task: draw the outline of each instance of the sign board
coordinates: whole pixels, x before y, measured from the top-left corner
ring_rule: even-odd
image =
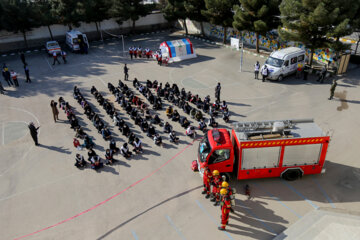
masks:
[[[236,49],[237,50],[241,49],[240,48],[240,39],[234,38],[231,37],[231,47]]]

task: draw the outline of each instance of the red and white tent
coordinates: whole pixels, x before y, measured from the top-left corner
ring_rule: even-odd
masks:
[[[186,59],[195,58],[197,57],[193,48],[193,46],[190,40],[188,39],[182,39],[180,40],[166,41],[160,44],[160,48],[163,59],[165,58],[169,58],[169,62],[176,62],[181,61]]]

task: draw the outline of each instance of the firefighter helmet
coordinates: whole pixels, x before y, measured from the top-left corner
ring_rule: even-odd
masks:
[[[220,174],[218,170],[214,170],[213,173],[214,176],[218,176]]]
[[[226,195],[228,191],[224,188],[223,187],[220,191],[221,196],[222,195]]]
[[[228,188],[229,186],[229,184],[225,181],[222,182],[222,187],[224,188]]]

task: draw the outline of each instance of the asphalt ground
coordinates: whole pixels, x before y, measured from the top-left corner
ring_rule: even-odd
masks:
[[[32,84],[25,83],[21,60],[18,55],[2,57],[2,61],[19,73],[20,87],[16,89],[1,81],[8,93],[0,96],[0,134],[1,138],[0,153],[0,219],[1,239],[189,239],[271,239],[309,212],[320,207],[340,208],[360,211],[359,134],[359,69],[353,70],[343,77],[339,78],[334,100],[328,101],[331,79],[322,84],[315,81],[316,76],[310,76],[308,81],[290,77],[281,82],[262,82],[253,78],[253,65],[257,59],[263,64],[264,59],[250,54],[244,54],[243,72],[239,72],[240,52],[191,38],[198,58],[160,67],[153,60],[135,59],[131,62],[127,55],[123,55],[121,42],[116,39],[104,43],[92,43],[88,55],[68,54],[68,64],[52,65],[52,60],[43,52],[27,54]],[[231,214],[228,229],[225,233],[217,230],[220,220],[220,210],[201,195],[202,178],[190,170],[191,162],[196,158],[198,142],[184,136],[184,129],[177,123],[172,123],[181,140],[179,144],[171,144],[160,127],[155,128],[162,134],[165,144],[163,148],[157,146],[134,124],[115,102],[116,108],[143,142],[144,153],[127,160],[120,156],[114,156],[119,161],[112,166],[106,166],[97,172],[89,168],[80,170],[73,166],[76,152],[87,156],[86,150],[78,151],[72,145],[74,133],[67,122],[64,112],[60,110],[60,121],[54,124],[49,101],[56,100],[61,96],[74,107],[80,123],[96,143],[95,151],[102,157],[108,145],[83,113],[81,107],[72,97],[73,86],[77,85],[82,93],[109,126],[119,147],[126,140],[112,124],[111,120],[90,93],[91,86],[95,86],[105,97],[113,101],[114,97],[108,92],[107,82],[117,85],[118,80],[123,78],[123,63],[128,63],[130,79],[137,78],[143,83],[148,79],[172,83],[203,96],[210,95],[214,100],[214,89],[217,82],[222,84],[221,98],[228,102],[232,122],[240,121],[311,118],[332,137],[325,165],[326,173],[314,176],[306,176],[294,182],[286,182],[278,178],[231,182],[231,186],[237,190],[235,212]],[[134,45],[154,49],[163,41],[183,37],[166,32],[125,38],[125,49]],[[26,125],[31,121],[40,126],[39,147],[34,146]],[[244,193],[245,183],[250,185],[252,198],[248,200]],[[232,128],[219,118],[220,127]],[[163,120],[167,120],[164,111],[157,111]]]

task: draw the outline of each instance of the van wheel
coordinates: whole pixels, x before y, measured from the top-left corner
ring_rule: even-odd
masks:
[[[227,173],[222,173],[221,175],[222,179],[226,179],[224,180],[229,183],[230,181],[230,175]]]
[[[282,178],[288,181],[294,181],[301,177],[302,176],[302,172],[301,174],[300,170],[296,169],[291,169],[293,170],[288,170],[282,174]]]
[[[283,81],[284,78],[283,75],[279,75],[278,80],[279,81]]]

